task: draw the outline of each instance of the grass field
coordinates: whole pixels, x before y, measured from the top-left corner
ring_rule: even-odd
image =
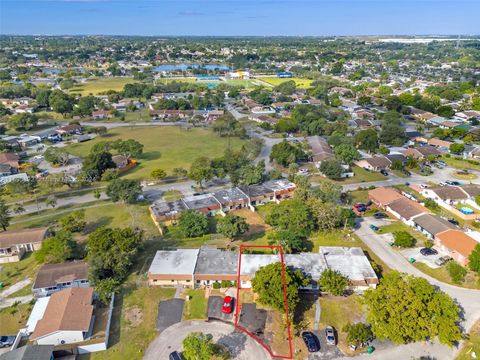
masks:
[[[5,290],[9,286],[27,278],[33,278],[36,272],[40,266],[36,261],[32,253],[27,253],[21,261],[13,263],[2,264],[2,269],[0,272],[0,282],[2,282],[5,287],[1,290]]]
[[[317,175],[312,176],[312,181],[320,181],[326,179],[340,185],[349,184],[361,183],[365,182],[365,183],[378,181],[387,180],[388,178],[377,172],[371,172],[364,169],[358,166],[352,166],[352,170],[355,176],[348,178],[337,180],[330,180],[323,176]],[[361,186],[363,185],[358,185]]]
[[[439,268],[434,269],[430,267],[424,263],[419,262],[415,262],[413,265],[424,273],[440,281],[457,286],[463,287],[467,288],[480,289],[480,278],[471,271],[468,272],[465,278],[465,281],[459,284],[455,283],[452,281],[447,269],[445,265]]]
[[[201,289],[191,290],[187,291],[186,295],[190,296],[190,300],[186,301],[184,309],[183,318],[184,320],[199,319],[206,319],[207,315],[207,300],[205,297],[205,291]]]
[[[465,360],[474,359],[471,353],[477,353],[476,357],[478,358],[478,354],[480,354],[480,321],[477,321],[474,325],[468,336],[468,339],[464,343],[459,354],[456,358],[456,360]]]
[[[453,167],[457,169],[463,169],[480,170],[480,165],[478,164],[472,164],[462,158],[448,157],[444,155],[441,159],[446,162],[448,166]]]
[[[134,139],[140,142],[144,145],[144,153],[139,160],[139,165],[127,173],[125,177],[136,179],[145,179],[150,177],[150,173],[153,169],[162,168],[169,174],[177,167],[189,168],[193,160],[198,157],[205,156],[212,158],[218,157],[222,155],[228,144],[228,139],[219,137],[210,130],[196,128],[187,130],[171,126],[158,126],[156,127],[119,128],[109,131],[110,136],[104,138],[100,138],[84,143],[70,145],[66,150],[74,155],[83,156],[87,155],[93,145],[98,142],[104,140],[112,141],[118,139]],[[230,142],[233,149],[238,149],[246,142],[237,138],[232,138]]]
[[[110,78],[102,78],[91,80],[74,87],[69,90],[69,93],[74,94],[79,94],[83,96],[90,95],[97,95],[102,92],[110,90],[119,91],[123,90],[124,85],[131,83],[137,82],[133,78],[129,77],[114,77]]]
[[[295,77],[289,78],[267,77],[263,77],[256,79],[266,83],[273,86],[276,86],[284,82],[293,80],[295,82],[296,86],[302,88],[306,88],[310,87],[313,80],[302,78]]]
[[[25,327],[27,321],[31,311],[34,306],[28,303],[26,304],[21,304],[0,310],[0,330],[3,335],[16,335],[20,329]]]

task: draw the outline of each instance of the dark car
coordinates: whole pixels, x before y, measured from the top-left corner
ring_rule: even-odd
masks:
[[[438,253],[435,249],[431,248],[422,248],[420,251],[421,254],[425,256],[433,255],[437,255]]]
[[[449,222],[454,225],[458,226],[459,224],[459,222],[457,220],[453,219],[448,219],[448,223]]]
[[[16,336],[0,336],[0,348],[3,347],[8,347],[12,346],[16,338]]]
[[[311,352],[318,352],[320,349],[320,345],[318,340],[316,336],[311,332],[303,332],[302,334],[302,338],[307,347],[308,351]]]
[[[183,358],[180,354],[179,352],[175,351],[171,353],[170,352],[169,359],[170,360],[183,360]]]
[[[378,212],[374,214],[374,218],[377,219],[381,219],[386,218],[389,216],[387,215],[386,214],[381,212]]]
[[[334,328],[330,326],[327,326],[325,330],[326,343],[329,345],[336,345],[336,338]]]
[[[411,176],[411,172],[407,170],[404,170],[403,173],[407,176]]]
[[[388,176],[389,175],[387,171],[383,169],[379,172],[383,175],[386,176]]]
[[[375,226],[377,225],[371,224],[369,226],[372,230],[377,231],[381,230],[378,228],[380,227]]]

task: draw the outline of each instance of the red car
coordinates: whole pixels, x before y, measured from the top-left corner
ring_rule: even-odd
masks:
[[[229,296],[226,296],[224,299],[222,308],[222,312],[226,314],[230,314],[232,312],[233,308],[233,298]]]

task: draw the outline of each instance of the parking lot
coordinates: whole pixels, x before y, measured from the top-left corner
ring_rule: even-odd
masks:
[[[443,256],[448,255],[444,253],[443,253],[437,249],[438,253],[437,255],[431,255],[425,256],[420,253],[420,249],[422,249],[421,247],[417,247],[415,248],[411,248],[399,251],[408,261],[411,258],[415,259],[415,261],[421,262],[426,264],[427,265],[431,268],[435,269],[441,267],[436,264],[435,263],[436,260]]]
[[[157,320],[156,325],[158,331],[160,332],[173,325],[180,322],[182,318],[184,303],[185,301],[182,299],[171,299],[169,300],[161,301],[159,305]]]
[[[339,350],[337,346],[331,345],[327,345],[325,335],[324,329],[319,329],[321,330],[312,331],[317,337],[319,341],[320,345],[320,351],[315,353],[310,353],[308,357],[309,360],[325,359],[327,360],[331,359],[335,359],[343,356],[342,352]],[[337,338],[338,340],[338,336],[336,333]]]
[[[233,322],[236,303],[234,298],[234,300],[231,314],[226,314],[222,312],[223,301],[223,297],[217,296],[210,296],[208,300],[208,308],[207,315],[209,320],[218,320],[228,322]]]

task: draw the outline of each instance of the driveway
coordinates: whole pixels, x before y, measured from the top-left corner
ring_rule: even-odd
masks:
[[[321,330],[312,331],[317,337],[320,343],[320,351],[316,353],[310,353],[308,357],[309,360],[315,360],[320,359],[329,360],[337,358],[343,355],[341,351],[339,350],[337,346],[327,345],[325,337],[324,329],[319,329]]]
[[[234,326],[223,322],[207,322],[194,320],[179,323],[172,326],[163,331],[149,346],[144,356],[143,360],[149,360],[168,359],[168,355],[174,351],[182,351],[182,340],[189,334],[193,332],[201,332],[212,335],[213,341],[226,347],[230,353],[232,360],[271,360],[271,358],[264,348],[245,333],[235,330]]]
[[[425,256],[420,253],[421,247],[417,247],[413,248],[410,248],[402,250],[400,252],[407,260],[411,258],[415,259],[415,261],[424,263],[429,266],[429,267],[434,269],[442,267],[435,264],[435,261],[443,256],[447,255],[448,254],[442,252],[437,249],[438,253],[437,255],[431,255]]]
[[[174,324],[179,323],[182,319],[183,309],[185,300],[181,299],[171,299],[169,300],[161,301],[159,305],[157,320],[156,325],[158,331],[163,331]]]
[[[218,320],[228,322],[233,322],[234,311],[236,304],[234,299],[232,310],[231,314],[226,314],[222,312],[223,301],[223,297],[219,296],[210,296],[208,300],[208,320]]]
[[[373,230],[369,228],[369,224],[373,224],[376,220],[372,218],[366,217],[361,219],[355,232],[369,248],[387,264],[390,268],[416,276],[424,278],[452,297],[459,305],[463,310],[463,314],[464,320],[462,324],[467,333],[476,321],[480,318],[480,290],[467,289],[444,283],[425,274],[416,268],[406,260],[402,254],[392,249],[382,235],[377,234]]]

